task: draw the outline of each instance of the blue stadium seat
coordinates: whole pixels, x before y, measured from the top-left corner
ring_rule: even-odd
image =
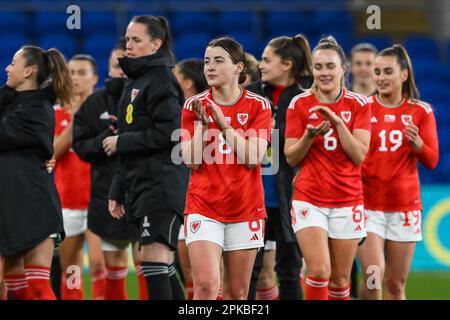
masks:
[[[81,17],[81,26],[85,33],[88,32],[90,33],[93,32],[99,33],[104,32],[116,32],[118,25],[118,18],[115,12],[110,11],[108,12],[88,11],[83,13]]]
[[[315,30],[319,33],[323,33],[332,32],[338,29],[338,30],[346,32],[351,33],[352,24],[353,22],[351,14],[347,11],[316,11],[314,15],[314,19],[313,24]]]
[[[370,37],[365,37],[358,39],[355,40],[357,41],[353,44],[355,45],[361,43],[369,43],[373,45],[380,51],[384,49],[393,45],[392,41],[389,37],[377,36],[372,36]]]
[[[421,96],[424,100],[433,104],[438,103],[444,103],[447,101],[450,105],[450,88],[448,84],[438,80],[429,80],[427,81],[422,81],[418,82],[418,87],[420,91]]]
[[[190,58],[196,58],[203,59],[205,50],[209,41],[211,40],[210,37],[202,33],[196,34],[189,34],[178,37],[174,43],[174,50],[177,60],[180,60]]]
[[[412,37],[409,37],[404,40],[404,45],[412,59],[425,56],[434,59],[439,60],[439,52],[437,44],[435,40],[430,37],[424,36],[416,36]]]
[[[29,27],[27,19],[27,14],[20,12],[0,12],[0,30],[6,33],[8,32],[21,33],[25,36],[27,34]]]
[[[135,16],[149,15],[158,16],[165,16],[167,19],[167,15],[165,11],[157,10],[132,10],[127,13],[127,23]],[[125,32],[125,27],[124,30]]]
[[[268,11],[264,23],[266,30],[266,36],[275,37],[284,35],[291,36],[298,34],[303,33],[303,34],[312,33],[312,19],[311,15],[306,13],[300,12],[278,11]]]
[[[45,34],[39,38],[38,45],[47,50],[53,47],[58,49],[64,54],[67,59],[70,59],[73,55],[77,53],[78,46],[75,38],[71,36],[66,33],[60,33],[62,34],[56,33],[58,34]]]
[[[83,44],[82,49],[83,53],[90,54],[94,56],[109,56],[112,49],[116,44],[119,38],[115,33],[99,33],[97,34],[93,33],[88,35]]]
[[[216,22],[217,33],[222,35],[231,34],[237,33],[258,31],[258,15],[249,11],[223,11],[219,13],[218,18]]]
[[[202,33],[210,35],[211,34],[211,30],[214,26],[214,19],[213,14],[204,12],[186,11],[182,12],[174,12],[169,19],[171,24],[172,31],[175,37],[183,35],[187,33]]]
[[[30,39],[22,34],[7,33],[0,35],[0,56],[9,63],[12,59],[15,52],[25,45],[30,44]]]
[[[39,34],[54,33],[56,32],[61,33],[68,31],[66,24],[68,16],[65,11],[57,11],[51,12],[41,11],[37,11],[34,16],[34,21],[33,25],[34,31]]]
[[[253,33],[249,32],[243,32],[239,33],[235,33],[231,35],[235,38],[236,42],[237,41],[242,45],[245,51],[257,56],[261,53],[258,52],[259,49],[257,43],[257,41]]]

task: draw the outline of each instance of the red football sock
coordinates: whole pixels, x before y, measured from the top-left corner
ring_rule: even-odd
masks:
[[[68,282],[66,276],[63,272],[61,282],[61,300],[82,300],[84,299],[83,288],[83,282],[82,275],[80,275],[79,283],[69,283],[69,280]]]
[[[29,286],[35,300],[56,300],[56,297],[52,289],[50,282],[50,268],[41,266],[25,266],[25,271]]]
[[[5,274],[4,278],[7,290],[7,292],[11,295],[14,300],[33,300],[33,296],[28,284],[25,274]]]
[[[218,300],[224,300],[222,290],[222,286],[220,286],[217,298],[215,299]]]
[[[273,287],[262,289],[257,289],[257,300],[279,300],[279,291],[277,286],[275,284]]]
[[[334,288],[328,287],[328,296],[329,300],[350,300],[350,284],[342,288]]]
[[[328,300],[328,280],[325,279],[315,278],[308,276],[307,275],[306,280],[305,300]]]
[[[186,295],[186,299],[189,300],[193,300],[194,292],[193,282],[192,281],[185,283]]]
[[[106,266],[106,273],[105,296],[105,300],[127,300],[126,282],[126,278],[128,271],[128,267],[124,267]]]
[[[105,270],[99,270],[101,271],[96,271],[92,276],[92,299],[95,300],[104,300],[105,298],[105,290],[106,278],[106,274]]]
[[[139,300],[148,300],[148,296],[147,283],[145,278],[143,274],[142,275],[141,267],[140,263],[135,265],[137,273],[138,280]]]

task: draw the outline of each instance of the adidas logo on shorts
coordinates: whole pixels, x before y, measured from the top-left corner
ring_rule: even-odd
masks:
[[[255,233],[252,237],[251,239],[252,241],[255,240],[259,240],[259,238],[257,234]]]
[[[150,237],[150,234],[148,230],[146,229],[145,228],[141,235],[141,238],[146,237]]]

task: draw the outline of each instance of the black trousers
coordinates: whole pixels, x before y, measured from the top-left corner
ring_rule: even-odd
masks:
[[[300,270],[302,266],[302,256],[297,242],[287,242],[283,236],[279,210],[276,208],[267,208],[268,216],[266,224],[266,235],[265,240],[276,240],[276,260],[275,269],[279,282],[279,296],[280,300],[298,300],[302,299],[302,292],[300,286]],[[256,290],[257,282],[263,266],[264,248],[261,248],[256,257],[252,273],[248,297],[249,300],[254,300],[256,296]]]

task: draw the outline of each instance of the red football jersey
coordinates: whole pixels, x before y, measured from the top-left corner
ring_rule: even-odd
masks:
[[[390,212],[417,210],[422,210],[417,162],[417,158],[426,166],[431,168],[436,165],[438,157],[438,141],[436,129],[436,123],[433,111],[430,105],[422,101],[413,99],[405,99],[398,107],[390,108],[382,105],[375,97],[371,97],[372,115],[371,119],[372,129],[370,149],[362,167],[362,173],[365,205],[366,209]],[[404,132],[405,127],[411,120],[419,129],[419,134],[425,145],[419,153],[415,153],[406,138]]]
[[[55,172],[55,181],[60,197],[63,209],[87,209],[88,207],[90,196],[90,164],[81,160],[71,147],[61,157],[61,158],[56,161]],[[55,135],[58,136],[72,121],[69,113],[65,112],[59,105],[54,106],[55,112]]]
[[[335,208],[351,206],[363,204],[363,194],[361,176],[361,167],[354,164],[345,153],[339,139],[335,126],[331,125],[330,129],[326,135],[315,138],[307,154],[301,163],[299,172],[294,179],[294,190],[293,199],[308,202],[320,207]],[[351,133],[356,129],[370,130],[370,105],[366,97],[344,89],[340,98],[334,103],[326,104],[319,101],[312,90],[308,91],[293,98],[287,112],[285,138],[302,138],[308,124],[316,126],[325,120],[319,111],[312,112],[308,111],[315,106],[326,106],[340,116]]]
[[[207,142],[204,153],[203,162],[198,169],[191,172],[186,202],[185,214],[198,213],[222,222],[236,222],[249,221],[266,217],[260,164],[254,169],[250,169],[244,164],[239,163],[235,154],[225,142],[224,138],[213,118],[211,109],[206,108],[209,121],[208,127]],[[270,103],[264,98],[244,89],[241,96],[237,102],[230,106],[220,106],[228,123],[238,132],[242,135],[263,137],[270,141],[270,134],[271,110]],[[194,121],[198,121],[190,104],[196,97],[206,105],[206,97],[212,100],[211,88],[206,91],[187,100],[184,105],[182,115],[183,142],[190,140],[194,132]]]

